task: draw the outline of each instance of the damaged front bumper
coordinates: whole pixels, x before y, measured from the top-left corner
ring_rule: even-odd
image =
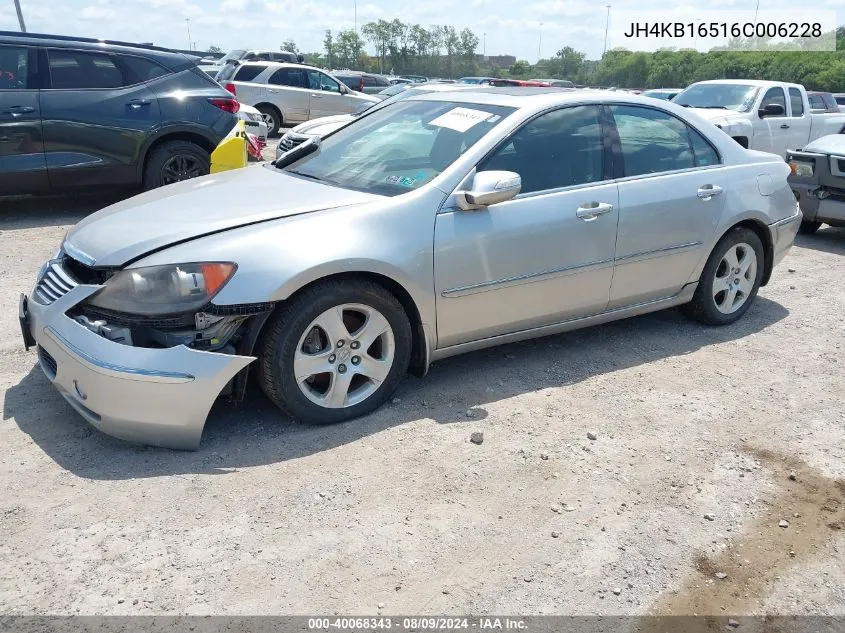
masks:
[[[64,294],[48,302],[34,289],[29,297],[22,295],[19,312],[25,345],[37,344],[39,363],[46,376],[76,411],[95,427],[112,436],[129,441],[180,449],[196,449],[199,445],[204,425],[212,404],[231,379],[253,361],[254,357],[199,350],[182,345],[162,348],[135,347],[110,340],[68,316],[68,312],[103,286],[80,284],[72,287]]]

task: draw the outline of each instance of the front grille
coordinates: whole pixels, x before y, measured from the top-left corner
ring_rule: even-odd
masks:
[[[838,169],[840,173],[845,174],[845,159],[841,158],[837,160]]]
[[[288,132],[279,140],[279,150],[282,152],[288,152],[301,144],[310,138],[308,135],[298,134],[299,133]]]
[[[57,371],[57,364],[54,358],[42,347],[39,345],[37,350],[39,361],[43,371],[51,378],[51,380],[55,378]]]
[[[35,296],[39,303],[45,305],[49,305],[63,296],[79,284],[64,268],[61,262],[57,261],[51,261],[45,270],[35,289]]]

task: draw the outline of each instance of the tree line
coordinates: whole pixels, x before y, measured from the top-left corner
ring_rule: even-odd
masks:
[[[452,26],[408,24],[396,19],[391,21],[381,20],[363,25],[360,34],[351,29],[334,32],[327,30],[323,40],[323,50],[304,54],[306,63],[330,69],[348,69],[397,74],[416,74],[434,77],[453,78],[470,75],[522,78],[549,78],[566,79],[582,85],[645,89],[663,87],[683,87],[700,80],[732,78],[777,80],[801,83],[811,90],[845,92],[845,26],[836,30],[836,50],[827,52],[791,50],[734,51],[714,50],[704,53],[693,50],[666,49],[651,53],[615,49],[606,52],[600,60],[588,60],[585,54],[565,45],[553,56],[532,64],[522,59],[507,67],[498,67],[477,53],[479,38],[469,29],[458,30]],[[299,52],[294,40],[286,40],[282,46],[284,50]],[[743,42],[732,42],[737,47]]]

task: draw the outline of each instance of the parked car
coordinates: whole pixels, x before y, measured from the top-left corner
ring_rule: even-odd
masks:
[[[407,79],[415,83],[426,83],[429,81],[429,77],[418,75],[400,75],[401,78]]]
[[[303,61],[302,56],[296,54],[288,51],[284,51],[268,49],[234,49],[218,60],[211,62],[200,63],[201,67],[209,69],[205,72],[214,73],[214,77],[230,63],[252,61],[274,61],[286,63],[300,63]]]
[[[406,86],[393,86],[376,96],[382,96],[388,91],[392,93],[379,103],[361,107],[359,111],[353,114],[324,117],[307,122],[294,127],[283,135],[277,146],[276,159],[313,137],[323,138],[363,114],[415,95],[436,92],[449,92],[457,90],[477,89],[482,90],[484,86],[466,85],[450,85],[430,82],[425,84],[414,84]]]
[[[832,95],[839,107],[840,112],[845,112],[845,93],[836,93]]]
[[[387,79],[391,85],[399,84],[403,84],[414,83],[411,80],[400,77],[389,76]]]
[[[642,92],[642,96],[644,96],[662,100],[673,100],[683,89],[653,89]]]
[[[805,146],[808,142],[829,134],[845,132],[845,116],[838,114],[811,114],[806,89],[798,84],[768,81],[735,79],[704,81],[693,84],[676,96],[673,102],[690,108],[711,121],[744,147],[774,153],[785,158],[787,150]]]
[[[808,91],[807,94],[810,107],[810,112],[814,114],[831,113],[836,113],[840,112],[839,107],[831,93],[814,91]]]
[[[150,188],[209,173],[211,152],[236,124],[239,103],[184,55],[156,47],[72,37],[0,31],[0,194],[35,194],[94,187]]]
[[[380,75],[355,71],[348,71],[333,71],[334,76],[352,90],[367,94],[375,94],[392,85],[386,77]]]
[[[786,157],[791,170],[789,181],[803,213],[803,219],[799,232],[807,234],[815,233],[823,223],[839,227],[845,227],[845,135],[837,134],[823,137],[812,142],[801,150],[789,151]]]
[[[569,88],[574,88],[575,86],[572,81],[557,79],[533,79],[532,81],[538,82],[552,87]]]
[[[483,82],[492,86],[503,87],[507,86],[512,87],[550,87],[548,83],[532,80],[501,79],[491,79],[491,80]]]
[[[479,85],[487,83],[496,78],[490,77],[463,77],[458,79],[456,83],[461,84],[468,84]]]
[[[87,217],[68,233],[55,257],[45,264],[31,293],[20,298],[19,315],[26,347],[36,346],[42,371],[77,412],[103,432],[134,441],[190,449],[198,446],[208,411],[220,393],[241,399],[250,370],[268,398],[298,421],[329,424],[370,413],[389,398],[409,369],[422,376],[432,361],[489,346],[559,332],[680,305],[696,320],[722,326],[742,317],[792,243],[802,216],[786,180],[789,167],[774,155],[745,150],[694,113],[677,106],[626,94],[555,91],[535,93],[505,88],[420,94],[371,111],[321,141],[313,139],[271,166],[236,170],[140,195]]]
[[[252,105],[261,112],[268,127],[268,135],[275,136],[282,125],[296,124],[315,118],[338,114],[348,114],[354,112],[364,103],[374,103],[378,101],[375,97],[353,92],[328,73],[306,65],[271,62],[248,62],[231,64],[218,75],[218,81],[242,102]]]

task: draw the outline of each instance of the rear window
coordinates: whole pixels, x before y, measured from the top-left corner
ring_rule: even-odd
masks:
[[[367,75],[363,75],[363,82],[365,87],[370,87],[378,85],[375,77]]]
[[[228,63],[216,74],[216,80],[219,82],[229,81],[233,76],[237,70],[238,70],[239,66],[233,63]]]
[[[255,64],[257,65],[247,65],[239,67],[235,75],[234,79],[238,81],[251,81],[265,70],[267,66]]]

